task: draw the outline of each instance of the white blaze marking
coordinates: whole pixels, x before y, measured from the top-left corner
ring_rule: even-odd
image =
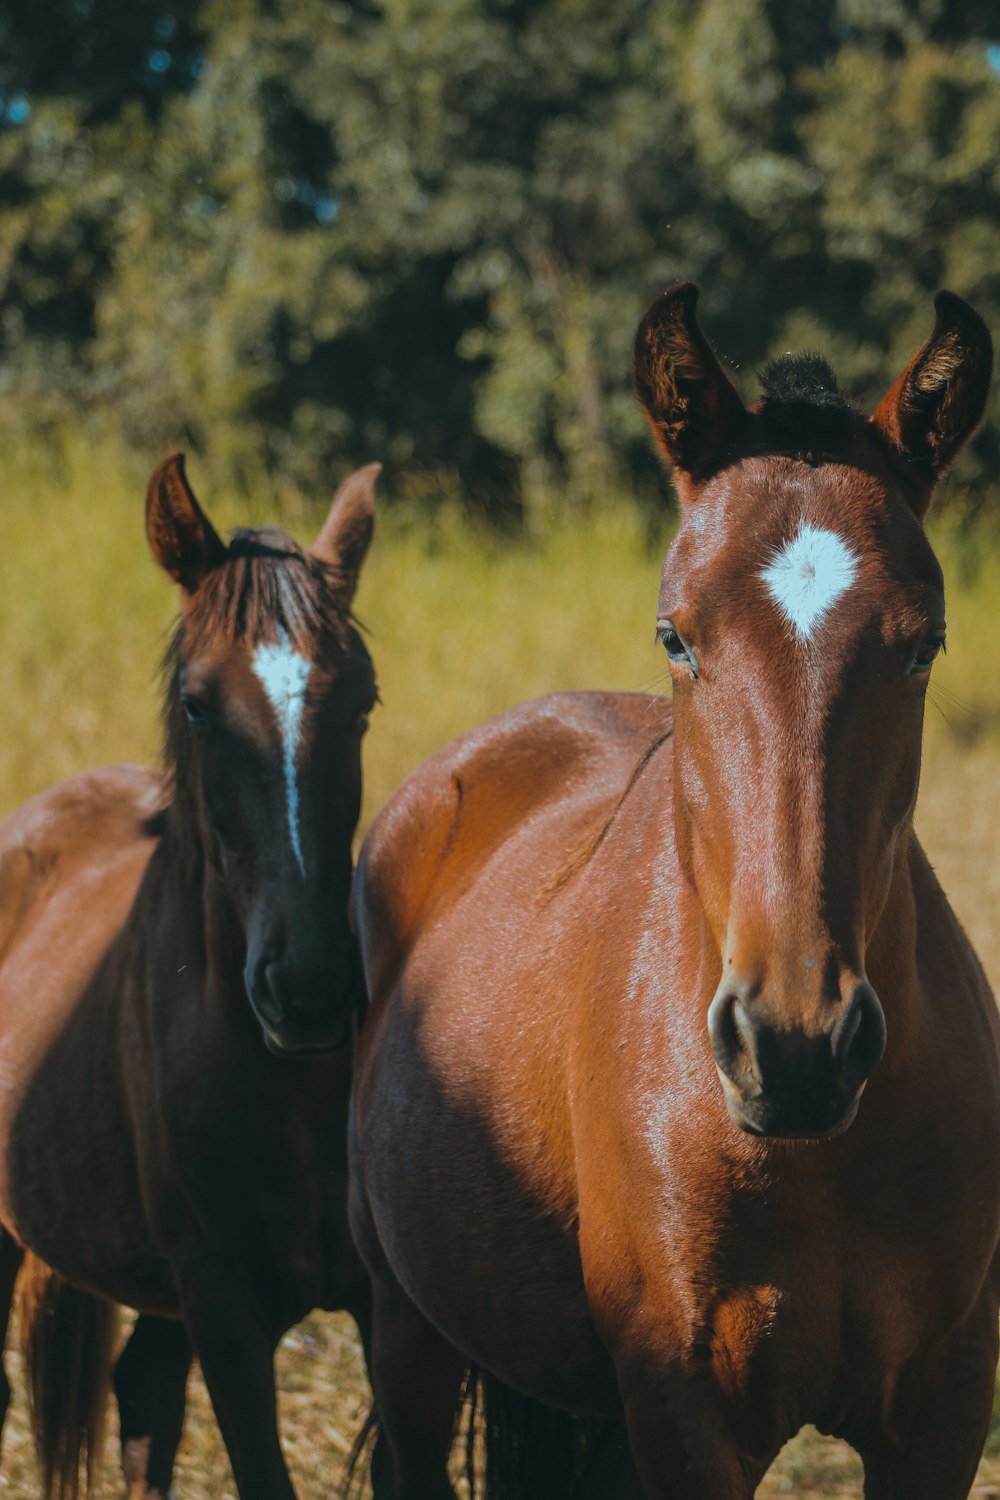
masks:
[[[252,666],[265,691],[276,716],[284,750],[284,768],[288,817],[292,848],[301,872],[305,874],[298,819],[298,791],[295,765],[305,693],[311,667],[310,662],[292,647],[286,633],[282,629],[275,644],[259,644],[253,653]]]
[[[844,541],[834,533],[803,523],[795,537],[781,548],[760,575],[771,595],[800,638],[805,640],[838,599],[853,583],[857,569],[856,557]]]

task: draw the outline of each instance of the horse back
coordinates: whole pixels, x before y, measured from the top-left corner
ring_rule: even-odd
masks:
[[[83,972],[125,917],[156,841],[155,820],[164,795],[160,776],[149,768],[114,766],[84,773],[36,797],[0,825],[0,1003],[3,1012],[18,1001],[10,980],[36,949],[51,970],[54,950],[45,946],[56,939],[55,951]]]

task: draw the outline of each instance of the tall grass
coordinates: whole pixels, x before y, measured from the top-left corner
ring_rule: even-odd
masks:
[[[668,690],[661,650],[653,642],[659,563],[672,529],[667,517],[654,532],[627,501],[618,500],[589,515],[554,519],[523,540],[504,539],[466,523],[455,506],[382,514],[356,605],[376,661],[382,696],[366,746],[366,823],[407,772],[446,740],[516,701],[553,689],[600,687],[659,692]],[[0,460],[0,704],[0,816],[42,788],[87,766],[114,760],[155,761],[159,744],[157,667],[176,602],[174,588],[149,559],[143,532],[144,471],[115,451],[67,445],[46,456],[9,450]],[[931,855],[995,982],[1000,982],[1000,670],[1000,545],[985,527],[970,535],[946,514],[933,526],[949,589],[947,656],[935,666],[927,719],[924,780],[917,820]],[[285,1438],[304,1500],[330,1493],[363,1395],[357,1347],[346,1321],[314,1319],[287,1341],[281,1357]],[[767,1479],[767,1495],[859,1494],[858,1468],[844,1451],[805,1436]],[[193,462],[188,475],[219,528],[278,520],[307,542],[325,514],[321,497],[218,496]],[[217,1500],[232,1493],[226,1460],[201,1387],[196,1385],[180,1477],[187,1500]],[[32,1465],[20,1407],[5,1442],[5,1485],[18,1495],[32,1492]],[[984,1460],[983,1477],[1000,1479],[1000,1452]],[[109,1462],[100,1494],[115,1496],[114,1462]]]
[[[382,698],[366,747],[366,823],[398,782],[440,744],[516,701],[553,689],[593,687],[667,691],[662,653],[652,642],[659,564],[671,530],[667,516],[654,532],[634,507],[619,499],[588,515],[553,520],[528,539],[512,540],[466,523],[455,506],[383,513],[356,603],[377,664]],[[144,471],[115,451],[70,446],[57,450],[58,462],[14,450],[0,460],[3,526],[0,554],[0,700],[5,708],[0,744],[0,814],[84,766],[115,760],[155,760],[159,750],[157,666],[176,603],[174,587],[149,559],[143,532]],[[1000,939],[992,917],[1000,891],[1000,807],[995,789],[1000,758],[1000,545],[984,525],[971,535],[945,514],[933,530],[949,581],[949,652],[935,667],[928,709],[924,785],[917,822],[996,981],[1000,981]],[[324,497],[307,507],[298,497],[217,496],[192,462],[191,479],[220,528],[282,519],[306,542],[322,520]]]

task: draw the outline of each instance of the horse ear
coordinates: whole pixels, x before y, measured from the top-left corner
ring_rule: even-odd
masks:
[[[671,465],[695,479],[705,477],[724,462],[728,448],[748,422],[748,412],[723,371],[696,321],[697,286],[685,281],[668,289],[650,306],[638,325],[634,347],[634,374],[636,391],[657,442]]]
[[[870,420],[916,474],[923,496],[914,506],[922,517],[928,506],[934,485],[947,468],[982,417],[989,388],[992,366],[992,341],[985,323],[969,304],[956,294],[942,290],[935,297],[936,322],[930,337],[877,406]]]
[[[194,592],[205,575],[226,559],[226,548],[199,504],[186,479],[183,453],[177,452],[160,461],[149,482],[146,498],[146,530],[153,557],[189,594]]]
[[[341,573],[348,603],[354,597],[361,567],[370,544],[374,529],[374,485],[382,469],[382,464],[375,462],[360,469],[348,477],[338,489],[329,514],[311,549],[312,554]]]

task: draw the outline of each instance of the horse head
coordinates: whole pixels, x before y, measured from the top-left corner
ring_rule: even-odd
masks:
[[[314,545],[305,551],[281,530],[240,530],[224,545],[187,482],[182,455],[176,453],[157,466],[147,491],[147,533],[154,558],[181,587],[181,616],[169,650],[165,716],[167,759],[175,783],[172,813],[175,838],[188,841],[190,877],[200,872],[222,890],[245,940],[244,986],[269,1048],[284,1055],[322,1050],[343,1042],[361,994],[360,966],[348,914],[353,838],[361,802],[361,742],[377,695],[373,665],[352,617],[351,605],[373,529],[373,491],[379,464],[359,470],[342,485]]]
[[[993,359],[989,335],[978,314],[953,293],[938,293],[934,332],[868,419],[850,404],[820,356],[784,356],[762,372],[763,400],[748,410],[723,372],[696,321],[696,287],[682,283],[663,294],[642,317],[635,340],[636,387],[654,435],[674,471],[683,518],[663,568],[657,626],[673,677],[676,840],[681,864],[718,954],[718,982],[706,1015],[711,1044],[730,1116],[746,1132],[782,1137],[832,1135],[848,1127],[894,1027],[906,1024],[868,979],[867,966],[876,934],[891,932],[893,879],[904,870],[918,782],[924,700],[933,662],[945,640],[943,577],[922,525],[934,485],[982,415]]]

